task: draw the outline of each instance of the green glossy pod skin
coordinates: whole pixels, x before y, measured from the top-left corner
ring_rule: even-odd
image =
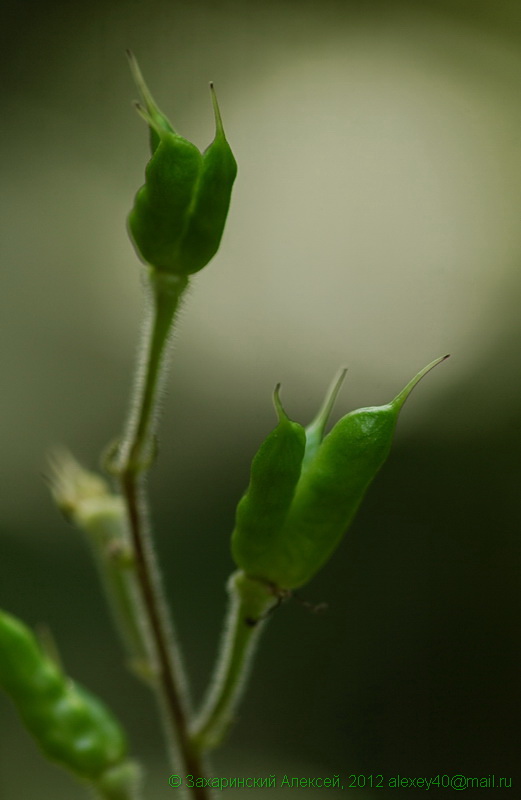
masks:
[[[357,511],[369,486],[386,460],[390,451],[399,411],[388,405],[362,409],[352,412],[339,421],[323,441],[316,455],[301,476],[291,507],[280,535],[280,549],[277,559],[266,564],[265,576],[270,581],[285,589],[295,589],[307,583],[329,558],[338,545]]]
[[[212,86],[216,131],[214,140],[202,155],[197,147],[177,133],[152,99],[135,61],[131,57],[131,67],[147,108],[138,105],[138,109],[149,125],[152,156],[145,170],[145,183],[136,194],[133,207],[128,217],[128,228],[139,258],[158,271],[180,276],[186,276],[197,272],[205,266],[218,251],[229,207],[232,188],[237,172],[236,162],[225,136],[219,111]]]
[[[249,486],[237,507],[235,528],[232,537],[232,554],[237,565],[252,577],[266,578],[265,564],[279,548],[280,533],[291,505],[300,475],[305,449],[306,438],[304,428],[287,417],[280,404],[277,387],[274,398],[280,422],[263,443],[252,462]]]
[[[262,580],[282,590],[293,590],[307,583],[332,555],[354,517],[368,488],[388,457],[399,413],[406,399],[419,380],[446,356],[434,361],[418,373],[390,404],[359,409],[344,416],[322,440],[324,428],[343,376],[335,384],[317,417],[304,432],[306,439],[304,451],[292,447],[290,438],[280,437],[277,451],[270,442],[278,428],[269,436],[254,460],[249,489],[238,506],[235,529],[232,538],[232,553],[238,566],[250,577]],[[288,487],[280,496],[273,482],[277,482],[277,468],[282,487]]]
[[[0,686],[10,695],[25,725],[47,757],[59,763],[84,779],[95,780],[108,769],[122,762],[127,750],[125,735],[117,722],[103,703],[62,673],[60,669],[41,649],[34,635],[20,620],[0,610]]]

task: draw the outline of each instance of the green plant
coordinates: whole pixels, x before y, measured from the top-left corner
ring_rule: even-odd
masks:
[[[307,583],[329,559],[354,516],[367,489],[389,453],[398,415],[412,388],[443,356],[422,369],[387,406],[359,409],[343,417],[326,436],[325,429],[345,371],[333,385],[315,419],[305,428],[287,418],[276,387],[274,401],[279,422],[253,459],[249,486],[237,509],[231,549],[238,569],[228,582],[230,602],[215,673],[200,711],[194,714],[188,703],[179,647],[165,599],[152,542],[145,477],[156,455],[158,390],[166,368],[167,346],[192,274],[204,268],[219,248],[237,169],[224,130],[212,86],[216,138],[203,154],[175,131],[152,98],[131,53],[130,65],[144,104],[136,107],[149,126],[151,155],[144,185],[137,193],[128,221],[129,233],[144,266],[150,311],[129,416],[122,434],[105,455],[104,466],[115,485],[83,468],[63,451],[53,455],[51,485],[56,504],[88,536],[131,669],[154,690],[161,711],[172,768],[179,774],[179,794],[200,800],[209,797],[214,783],[207,771],[206,754],[222,742],[245,687],[252,656],[271,609],[295,589]],[[125,736],[108,708],[67,677],[52,653],[47,653],[26,625],[4,612],[0,616],[0,683],[14,702],[26,726],[46,756],[68,768],[105,800],[139,800],[143,795],[138,765],[127,758]]]

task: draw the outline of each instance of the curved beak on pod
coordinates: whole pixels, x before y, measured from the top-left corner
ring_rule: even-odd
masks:
[[[145,169],[145,183],[136,194],[133,207],[128,217],[128,229],[135,248],[142,261],[158,271],[177,276],[187,276],[201,270],[217,252],[222,236],[230,202],[232,188],[237,172],[236,161],[226,139],[213,85],[211,89],[216,129],[215,139],[203,153],[193,144],[178,134],[167,118],[157,106],[143,78],[135,57],[129,52],[130,67],[143,102],[136,102],[136,108],[149,127],[152,156]]]
[[[232,552],[235,562],[246,574],[282,589],[294,589],[307,583],[332,555],[353,519],[366,491],[388,456],[400,410],[412,390],[424,375],[449,356],[444,356],[432,362],[419,372],[391,402],[382,406],[363,408],[351,412],[342,418],[324,438],[324,430],[335,400],[345,375],[345,369],[332,386],[317,416],[305,430],[297,423],[291,422],[283,410],[276,390],[275,397],[279,423],[262,445],[253,461],[248,489],[238,505],[235,528],[232,535]]]

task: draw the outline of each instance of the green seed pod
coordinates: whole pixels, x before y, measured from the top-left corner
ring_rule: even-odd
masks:
[[[345,373],[337,381],[316,418],[306,430],[306,451],[286,448],[284,438],[279,441],[279,468],[291,488],[274,510],[263,501],[263,493],[277,497],[277,489],[270,483],[276,472],[275,463],[278,456],[267,449],[267,457],[258,460],[277,428],[262,446],[253,463],[250,485],[237,510],[236,525],[232,537],[232,552],[237,565],[247,574],[286,590],[294,589],[307,583],[329,558],[338,545],[352,520],[369,486],[388,456],[400,410],[411,391],[426,373],[448,356],[436,360],[419,372],[391,402],[383,406],[358,409],[344,416],[322,440],[326,422]],[[251,495],[256,497],[255,506],[249,504]]]
[[[290,507],[300,475],[306,442],[305,431],[300,424],[290,421],[283,409],[279,397],[279,385],[274,391],[274,402],[279,421],[277,425],[261,446],[252,463],[249,487],[238,505],[236,515],[236,528],[232,538],[232,550],[235,561],[246,573],[255,575],[266,554],[277,548],[281,530]]]
[[[177,133],[155,103],[143,79],[135,58],[129,53],[131,69],[144,103],[135,105],[149,126],[152,156],[146,168],[146,181],[136,194],[133,208],[128,217],[128,228],[137,253],[144,262],[161,272],[179,276],[186,276],[201,270],[216,253],[220,243],[228,211],[233,183],[237,172],[236,162],[226,139],[214,90],[211,86],[216,128],[215,138],[204,153]]]
[[[35,636],[21,621],[0,610],[0,685],[11,697],[26,727],[36,740],[46,757],[61,764],[82,778],[93,781],[97,780],[109,769],[123,762],[127,748],[125,735],[117,722],[103,703],[65,675],[56,663],[43,652]]]

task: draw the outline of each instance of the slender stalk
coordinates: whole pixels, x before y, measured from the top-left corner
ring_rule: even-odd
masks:
[[[143,349],[136,378],[130,412],[125,432],[120,443],[115,467],[118,474],[127,473],[139,474],[147,471],[153,461],[155,444],[154,440],[157,423],[157,409],[160,386],[165,373],[163,369],[168,342],[172,332],[174,320],[184,293],[188,285],[188,279],[150,269],[148,274],[151,299],[151,312],[144,332]]]
[[[149,629],[144,623],[143,603],[136,577],[136,565],[128,528],[127,510],[121,495],[113,493],[107,482],[100,476],[83,468],[67,450],[54,450],[49,459],[51,471],[48,478],[55,502],[69,520],[75,524],[84,534],[92,553],[116,628],[126,651],[129,667],[140,677],[150,682],[154,677],[153,664],[149,663],[150,652]]]
[[[193,800],[208,800],[209,795],[204,786],[202,761],[190,739],[188,731],[188,700],[185,680],[163,592],[156,558],[151,539],[148,506],[145,488],[145,475],[154,457],[158,398],[161,381],[164,375],[165,354],[179,303],[188,283],[187,279],[151,271],[152,313],[145,331],[144,351],[134,391],[134,399],[127,425],[115,460],[114,469],[119,478],[128,516],[129,527],[135,558],[137,580],[140,588],[151,648],[150,658],[156,673],[155,686],[167,736],[172,764],[182,775],[191,774],[194,779],[190,794]]]
[[[230,598],[229,607],[219,654],[208,693],[201,710],[192,727],[192,741],[200,752],[219,746],[233,722],[235,711],[245,688],[255,650],[261,633],[267,621],[266,615],[278,602],[274,589],[266,583],[248,577],[240,571],[232,574],[228,584]]]

